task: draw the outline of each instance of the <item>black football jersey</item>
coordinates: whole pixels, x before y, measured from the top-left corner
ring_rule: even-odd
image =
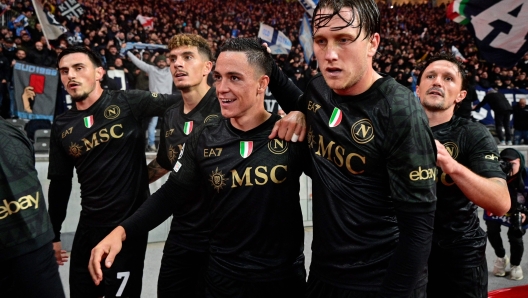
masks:
[[[35,158],[32,144],[23,132],[0,117],[0,248],[0,262],[22,255],[35,250],[50,242],[54,235],[46,209],[46,204],[35,166]]]
[[[193,192],[202,191],[204,200],[209,204],[210,246],[209,269],[235,279],[259,281],[283,279],[297,275],[298,270],[304,270],[304,259],[303,250],[304,230],[299,198],[299,178],[306,163],[306,144],[286,142],[278,139],[269,140],[268,137],[274,124],[280,117],[273,114],[269,119],[259,126],[247,132],[239,131],[230,124],[229,119],[221,118],[206,123],[191,135],[167,182],[131,217],[122,224],[127,232],[127,237],[133,237],[144,229],[159,224],[159,220],[151,224],[151,220],[168,216],[168,210],[177,205],[176,201],[194,199]]]
[[[184,112],[184,104],[183,100],[170,107],[165,114],[162,126],[159,150],[156,158],[159,165],[171,172],[184,145],[192,131],[197,129],[203,124],[220,117],[220,106],[216,97],[216,90],[213,86],[206,94],[196,107],[186,114]],[[209,210],[205,200],[198,200],[201,196],[200,192],[191,193],[198,198],[178,201],[180,203],[174,210],[170,233],[173,235],[169,238],[179,246],[194,250],[205,251],[209,248],[208,243],[209,231],[210,229],[207,223],[208,215]]]
[[[437,185],[437,194],[438,200],[435,221],[431,259],[443,266],[463,268],[479,266],[485,257],[486,239],[486,234],[480,227],[476,205],[466,197],[449,176],[442,172],[441,168],[438,168]],[[432,127],[435,138],[444,145],[451,156],[461,164],[480,176],[488,178],[495,177],[506,178],[499,165],[499,154],[495,141],[486,127],[479,123],[474,122],[467,119],[454,116],[449,122]]]
[[[135,90],[131,91],[105,91],[92,106],[85,110],[72,109],[57,117],[53,124],[50,145],[50,160],[48,174],[48,179],[71,179],[75,167],[81,190],[81,201],[82,209],[80,219],[83,223],[93,226],[115,226],[134,212],[149,195],[145,150],[145,133],[141,125],[141,119],[163,114],[166,108],[177,102],[177,97]]]
[[[387,275],[389,264],[400,240],[396,212],[404,212],[426,216],[435,211],[436,148],[427,118],[418,100],[404,87],[391,78],[384,76],[376,81],[367,91],[355,96],[339,96],[327,85],[322,75],[315,76],[310,82],[304,94],[290,84],[279,69],[274,68],[270,87],[284,111],[299,110],[305,112],[307,125],[307,140],[311,158],[312,169],[313,221],[314,225],[310,274],[337,287],[360,291],[371,291],[379,288]],[[415,268],[418,284],[409,284],[404,287],[425,285],[427,275],[425,268]],[[425,264],[427,260],[424,252],[416,264]],[[401,248],[400,255],[411,253],[412,249]],[[416,235],[421,241],[427,239],[430,235]]]

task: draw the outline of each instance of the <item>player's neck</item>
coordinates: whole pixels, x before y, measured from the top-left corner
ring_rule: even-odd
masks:
[[[435,111],[424,110],[428,118],[430,127],[434,127],[441,124],[449,122],[453,116],[453,111],[451,110]]]
[[[382,77],[382,76],[377,73],[372,67],[368,67],[368,68],[364,75],[357,83],[350,87],[346,89],[342,90],[334,90],[337,94],[342,95],[346,95],[353,96],[361,94],[368,90],[376,81]]]
[[[236,118],[230,118],[230,123],[237,129],[243,131],[248,131],[257,127],[263,123],[270,118],[271,114],[262,108],[257,111],[259,112],[251,112]]]
[[[99,86],[97,86],[89,95],[85,100],[79,102],[75,102],[77,110],[85,110],[91,107],[101,96],[104,90]]]
[[[201,101],[207,93],[211,87],[206,83],[202,83],[197,86],[193,87],[183,90],[181,90],[182,93],[182,97],[184,101],[184,113],[186,114],[192,111]]]

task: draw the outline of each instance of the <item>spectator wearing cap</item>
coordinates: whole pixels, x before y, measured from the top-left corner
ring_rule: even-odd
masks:
[[[28,51],[34,48],[35,44],[35,41],[32,40],[31,37],[28,32],[24,30],[20,35],[21,43],[20,42],[20,47],[26,49],[24,50]]]
[[[149,77],[149,91],[162,94],[172,94],[173,78],[164,55],[160,55],[156,52],[156,57],[154,62],[155,66],[144,62],[137,58],[131,51],[127,51],[127,56],[138,68],[146,72]],[[148,145],[147,150],[150,152],[156,152],[157,150],[155,144],[155,129],[158,121],[158,117],[154,117],[149,121],[148,128]]]
[[[291,77],[290,78],[295,85],[302,91],[304,92],[306,88],[306,83],[307,85],[306,79],[304,78],[302,69],[299,67],[294,69],[294,75]]]
[[[504,95],[504,94],[497,92],[494,88],[490,88],[485,96],[481,102],[472,109],[477,110],[483,106],[488,104],[494,113],[494,119],[495,123],[496,133],[501,145],[512,145],[510,122],[510,115],[512,111],[512,107],[510,103]],[[505,137],[504,139],[503,128],[505,132]]]

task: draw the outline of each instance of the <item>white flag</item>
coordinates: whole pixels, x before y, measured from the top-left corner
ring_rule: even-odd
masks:
[[[38,19],[42,27],[43,32],[46,38],[52,40],[58,39],[58,37],[65,33],[69,31],[64,27],[57,21],[56,21],[55,17],[49,10],[45,10],[42,5],[41,0],[32,0]]]
[[[291,50],[292,44],[290,40],[282,31],[276,30],[272,27],[261,22],[260,25],[258,36],[260,38],[267,43],[270,49],[272,54],[289,54],[290,50]]]
[[[152,17],[147,17],[139,14],[136,18],[141,24],[145,29],[152,29],[154,26],[154,18]]]

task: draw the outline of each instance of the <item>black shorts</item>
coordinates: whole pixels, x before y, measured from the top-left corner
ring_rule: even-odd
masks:
[[[304,298],[306,289],[306,274],[303,267],[296,276],[281,280],[269,281],[241,281],[230,278],[210,270],[206,274],[206,297],[211,298],[251,298],[287,297],[290,298]]]
[[[375,289],[371,292],[359,291],[340,288],[329,284],[322,281],[313,275],[309,275],[307,287],[307,297],[310,298],[374,298],[378,297],[379,289]],[[426,285],[424,285],[415,289],[409,298],[426,298]]]
[[[196,252],[183,248],[172,241],[170,241],[170,235],[165,244],[158,280],[158,284],[157,289],[159,298],[188,297],[204,297],[205,293],[205,273],[207,266],[208,256],[208,252]]]
[[[18,257],[5,261],[0,264],[0,297],[25,298],[63,298],[65,296],[58,269],[58,267],[51,242],[38,249]]]
[[[72,248],[70,259],[70,272],[69,276],[70,292],[71,298],[113,297],[140,297],[142,286],[142,280],[144,261],[146,250],[148,234],[136,238],[131,240],[124,240],[122,249],[116,257],[110,269],[104,266],[104,259],[101,263],[101,267],[103,272],[103,279],[99,286],[95,286],[88,271],[88,265],[92,248],[94,247],[113,230],[113,228],[89,227],[79,224],[76,231]]]
[[[487,262],[484,258],[479,266],[471,268],[456,268],[445,266],[436,266],[430,262],[429,267],[429,280],[427,290],[428,298],[444,297],[455,298],[488,298],[488,277]]]

